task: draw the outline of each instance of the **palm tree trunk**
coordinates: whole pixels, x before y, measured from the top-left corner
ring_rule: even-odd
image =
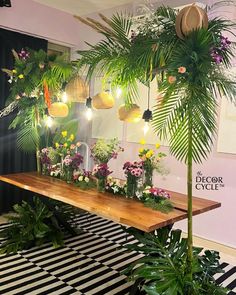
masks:
[[[192,114],[189,109],[189,116],[188,137],[188,149],[187,170],[187,185],[188,205],[188,242],[187,263],[187,267],[186,272],[190,280],[192,280],[192,271],[193,251],[193,241],[192,220],[192,161],[192,139],[193,135],[192,126]]]

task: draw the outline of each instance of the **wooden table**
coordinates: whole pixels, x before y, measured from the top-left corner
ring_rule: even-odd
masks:
[[[127,226],[131,226],[146,232],[151,232],[157,229],[187,218],[187,195],[169,191],[171,195],[171,200],[174,206],[174,210],[166,214],[146,207],[140,202],[122,197],[113,195],[109,193],[100,193],[95,190],[82,190],[75,186],[55,178],[41,175],[35,172],[28,173],[19,173],[0,176],[0,180],[18,187],[74,206],[96,214]],[[200,214],[216,208],[221,207],[220,203],[209,200],[193,197],[193,215]]]

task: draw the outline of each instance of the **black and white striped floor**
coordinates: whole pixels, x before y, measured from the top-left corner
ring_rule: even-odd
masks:
[[[46,244],[40,247],[36,247],[29,250],[21,252],[15,255],[0,255],[0,295],[21,295],[30,294],[34,295],[85,294],[91,295],[94,294],[101,295],[106,294],[115,295],[123,295],[128,294],[132,283],[127,281],[125,276],[121,272],[132,262],[142,256],[135,252],[128,252],[123,246],[128,243],[136,243],[135,239],[131,236],[127,236],[122,227],[108,220],[87,213],[80,215],[76,221],[83,230],[78,236],[65,238],[65,246],[55,249],[50,244]],[[231,266],[223,262],[221,267],[225,269],[226,273],[217,277],[218,282],[226,286],[231,290],[230,295],[236,295],[236,267]],[[7,226],[2,224],[1,228]]]

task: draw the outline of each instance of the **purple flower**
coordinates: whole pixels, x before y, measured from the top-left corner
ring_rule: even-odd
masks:
[[[22,48],[20,52],[19,51],[18,56],[23,60],[27,60],[25,59],[29,58],[30,55],[29,52]]]
[[[76,153],[75,155],[71,157],[71,167],[74,169],[78,169],[79,167],[83,162],[83,158],[80,153]]]

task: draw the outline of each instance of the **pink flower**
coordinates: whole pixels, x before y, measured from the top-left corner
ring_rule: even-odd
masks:
[[[175,83],[176,81],[176,77],[174,76],[169,76],[168,78],[168,82],[171,84]]]
[[[186,72],[186,68],[182,66],[178,68],[178,73],[184,74]]]

